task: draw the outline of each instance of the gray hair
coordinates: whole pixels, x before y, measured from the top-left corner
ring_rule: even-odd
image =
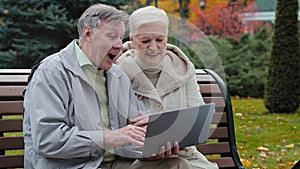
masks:
[[[77,27],[80,40],[82,37],[83,39],[83,31],[86,26],[93,28],[91,29],[95,29],[102,23],[100,22],[104,20],[110,22],[117,22],[115,23],[123,22],[127,21],[128,17],[128,15],[126,12],[119,10],[114,7],[102,4],[94,4],[85,10],[85,11],[81,16],[78,21]]]

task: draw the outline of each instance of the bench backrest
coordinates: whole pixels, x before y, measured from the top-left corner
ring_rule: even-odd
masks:
[[[23,155],[24,143],[22,135],[22,122],[23,102],[23,98],[22,93],[27,84],[27,76],[31,70],[26,69],[10,70],[5,69],[1,69],[0,72],[0,168],[23,167],[24,160]]]
[[[200,91],[206,103],[214,102],[216,105],[216,111],[214,115],[209,140],[204,144],[198,145],[197,147],[199,151],[206,155],[209,160],[215,162],[219,165],[219,168],[243,168],[242,164],[237,153],[234,130],[230,96],[224,83],[219,76],[210,70],[197,70],[196,73],[197,77],[197,81],[200,87]],[[28,74],[31,73],[29,69],[8,70],[4,69],[0,69],[0,168],[22,168],[24,161],[23,153],[24,145],[22,134],[22,123],[23,101],[22,93],[26,86]]]
[[[230,94],[223,80],[213,71],[208,69],[207,69],[202,70],[196,70],[197,83],[199,84],[201,94],[204,99],[205,103],[209,103],[213,102],[216,104],[215,108],[215,112],[213,117],[209,140],[205,144],[201,144],[197,146],[198,150],[202,153],[207,156],[209,160],[218,164],[219,168],[244,168],[240,160],[239,156],[237,152],[235,136],[234,127],[232,108]]]

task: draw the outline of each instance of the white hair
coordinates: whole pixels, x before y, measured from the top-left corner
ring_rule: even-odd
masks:
[[[149,6],[145,7],[138,9],[131,14],[129,18],[130,36],[134,36],[140,33],[138,32],[140,25],[147,24],[158,23],[163,25],[165,29],[165,32],[164,32],[167,36],[168,32],[169,20],[167,15],[165,11],[161,9],[157,8],[153,6]]]

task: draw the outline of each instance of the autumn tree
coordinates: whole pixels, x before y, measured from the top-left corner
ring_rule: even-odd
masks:
[[[298,0],[277,0],[276,14],[275,27],[273,39],[273,45],[269,65],[267,78],[267,82],[265,88],[265,94],[264,98],[265,104],[267,108],[270,112],[283,113],[296,111],[299,106],[300,100],[300,62],[299,58],[300,54],[299,49],[299,35],[298,20],[297,22],[298,14]]]
[[[220,37],[233,36],[238,38],[241,33],[244,33],[246,25],[243,21],[243,12],[247,11],[248,12],[255,11],[255,8],[252,4],[253,0],[245,2],[240,0],[241,1],[229,1],[226,3],[217,3],[211,8],[206,8],[204,11],[192,4],[189,5],[190,9],[196,13],[197,17],[190,21],[194,24],[207,35],[216,35]]]

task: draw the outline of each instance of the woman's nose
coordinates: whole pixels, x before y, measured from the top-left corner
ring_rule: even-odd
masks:
[[[148,48],[153,50],[158,48],[156,42],[155,41],[151,41]]]

